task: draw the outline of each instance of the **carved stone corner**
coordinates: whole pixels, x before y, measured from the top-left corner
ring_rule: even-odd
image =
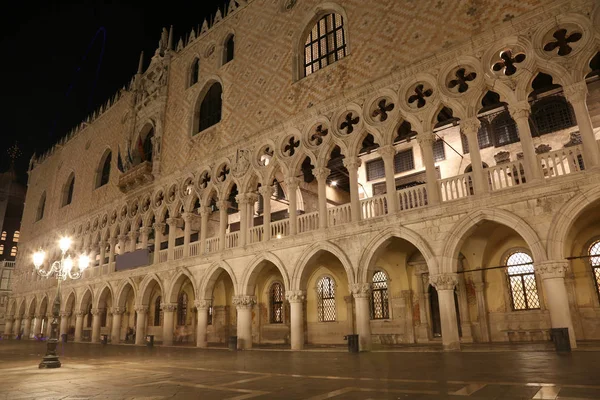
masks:
[[[154,181],[153,168],[152,163],[148,161],[144,161],[125,172],[119,177],[118,186],[120,190],[124,193],[126,193],[137,188],[148,184]]]

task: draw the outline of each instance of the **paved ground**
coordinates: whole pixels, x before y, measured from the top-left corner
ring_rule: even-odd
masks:
[[[201,349],[176,347],[138,347],[129,345],[59,344],[59,354],[64,367],[54,370],[38,370],[37,365],[45,352],[45,344],[40,342],[0,340],[0,399],[145,399],[200,399],[204,400],[223,399],[311,399],[359,400],[406,399],[600,399],[600,385],[599,352],[593,350],[558,353],[551,351],[533,351],[535,347],[521,347],[521,351],[491,352],[485,350],[457,353],[427,352],[378,352],[355,354],[344,352],[300,352],[259,350],[232,352],[222,349]]]

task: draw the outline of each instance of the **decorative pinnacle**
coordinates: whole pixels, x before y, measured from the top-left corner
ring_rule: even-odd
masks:
[[[144,53],[142,50],[141,52],[138,66],[138,70],[137,72],[138,74],[142,74],[143,70],[144,54]]]

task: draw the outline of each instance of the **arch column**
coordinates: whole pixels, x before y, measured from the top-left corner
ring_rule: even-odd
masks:
[[[91,342],[94,343],[98,343],[100,340],[101,316],[101,315],[104,310],[102,309],[92,309],[92,329]]]
[[[571,347],[576,349],[576,338],[570,311],[567,291],[565,283],[565,274],[568,269],[568,261],[553,261],[534,262],[535,272],[541,277],[544,290],[544,297],[550,314],[551,324],[551,328],[568,328]]]
[[[435,141],[435,136],[432,131],[418,134],[417,139],[420,146],[424,165],[426,169],[426,183],[428,204],[440,204],[440,191],[437,180],[437,176],[435,168],[435,161],[433,151],[433,144]]]
[[[146,332],[146,320],[148,311],[148,307],[141,305],[143,306],[135,306],[135,310],[137,314],[136,327],[136,332],[135,345],[144,345]]]
[[[226,231],[228,223],[228,217],[227,210],[229,206],[229,202],[225,200],[221,200],[216,203],[219,209],[219,250],[224,250],[226,247],[225,236],[226,238]]]
[[[371,295],[371,288],[369,283],[355,283],[350,285],[350,290],[355,300],[356,322],[356,330],[359,337],[359,351],[370,351],[372,346],[372,342],[370,322],[370,305],[369,303]]]
[[[485,294],[486,283],[482,281],[480,282],[475,282],[474,287],[475,285],[476,298],[477,302],[478,318],[481,340],[484,342],[490,342],[490,337],[488,319],[487,305],[486,301]]]
[[[102,240],[99,244],[100,249],[99,253],[100,257],[99,262],[99,267],[103,265],[106,257],[106,246],[107,242]]]
[[[359,222],[362,218],[362,214],[360,204],[358,188],[358,169],[361,165],[361,160],[357,157],[349,157],[343,159],[343,163],[349,173],[350,186],[351,208],[351,216],[353,222]]]
[[[114,236],[109,239],[110,250],[109,248],[109,261],[108,263],[109,267],[108,268],[109,272],[114,272],[115,268],[115,251],[117,240]]]
[[[165,228],[165,224],[163,223],[154,223],[153,228],[154,226],[155,233],[154,242],[155,240],[154,247],[154,264],[156,264],[160,263],[160,251],[163,234]]]
[[[396,150],[393,145],[387,145],[375,150],[382,158],[384,162],[384,166],[386,183],[386,194],[388,214],[394,214],[398,209],[398,204],[396,191],[395,178],[394,159],[396,152]]]
[[[588,93],[588,88],[585,80],[568,86],[563,88],[565,96],[572,106],[574,111],[583,144],[584,160],[587,164],[586,167],[594,167],[600,165],[600,151],[595,136],[586,101]]]
[[[414,267],[414,273],[417,284],[416,285],[416,293],[419,300],[419,324],[416,330],[416,341],[420,343],[423,342],[429,342],[430,338],[430,332],[427,314],[428,308],[426,304],[426,293],[428,285],[428,268],[426,262],[421,262],[408,263]]]
[[[122,320],[122,316],[125,312],[125,309],[120,307],[114,307],[112,311],[112,316],[111,339],[111,344],[116,344],[120,343],[120,336]]]
[[[256,302],[255,296],[241,295],[239,296],[234,296],[232,302],[236,307],[238,313],[237,318],[237,334],[238,338],[237,347],[239,349],[248,349],[252,348],[252,310]]]
[[[121,255],[125,253],[125,244],[128,238],[128,236],[126,235],[120,235],[118,238],[119,249],[118,254],[119,255]]]
[[[137,240],[139,236],[139,232],[137,231],[132,231],[129,233],[130,247],[129,251],[132,252],[136,251]]]
[[[140,229],[141,241],[141,245],[143,249],[147,249],[148,247],[149,234],[152,232],[152,228],[148,227],[144,227]]]
[[[241,247],[246,246],[246,238],[248,231],[248,209],[249,199],[247,194],[239,194],[236,198],[239,207],[240,217],[239,245]]]
[[[326,185],[326,180],[330,173],[330,169],[323,167],[318,167],[320,168],[315,168],[313,172],[318,181],[318,194],[319,216],[319,227],[323,229],[327,228],[328,222],[327,208]]]
[[[460,350],[460,341],[457,321],[455,300],[454,299],[454,290],[457,283],[458,279],[456,274],[439,274],[430,277],[430,283],[437,289],[439,302],[443,349],[446,351],[456,351]]]
[[[5,324],[4,333],[4,337],[6,338],[10,337],[10,336],[12,332],[14,320],[14,316],[10,315],[7,315],[5,318]]]
[[[461,121],[460,126],[462,133],[466,136],[469,148],[469,152],[471,160],[472,171],[474,186],[474,194],[478,195],[479,194],[489,192],[489,186],[482,163],[481,155],[478,140],[478,133],[481,123],[478,118],[474,117]]]
[[[271,238],[271,227],[270,229],[271,221],[271,198],[273,191],[273,186],[268,185],[266,186],[262,186],[258,189],[263,199],[263,241],[269,241]],[[291,218],[290,221],[291,224]]]
[[[196,346],[200,348],[207,348],[207,336],[208,314],[208,310],[211,304],[211,300],[196,300],[195,305],[197,309],[197,331]]]
[[[541,169],[538,163],[537,158],[529,124],[529,118],[531,111],[529,103],[526,101],[522,101],[515,104],[509,104],[509,111],[517,126],[523,152],[524,160],[524,166],[527,182],[542,180]]]
[[[184,258],[189,256],[190,249],[191,233],[191,227],[193,219],[193,214],[189,213],[182,213],[182,217],[184,224],[184,233],[183,256]]]
[[[23,338],[21,339],[29,339],[29,338],[31,331],[32,316],[30,315],[26,315],[25,317],[25,321],[23,329]]]
[[[201,225],[199,241],[200,239],[200,255],[204,255],[206,251],[206,237],[208,225],[208,217],[210,216],[211,212],[210,208],[203,206],[199,207],[199,212],[201,216]]]
[[[306,298],[306,292],[299,290],[297,291],[287,291],[285,294],[286,298],[290,304],[290,334],[291,350],[302,350],[304,347],[304,305]]]
[[[168,241],[167,260],[174,260],[174,254],[176,237],[177,229],[179,225],[180,219],[176,218],[168,218],[166,222],[169,226]]]
[[[34,337],[40,335],[41,333],[41,325],[42,317],[44,317],[40,314],[34,316],[33,326],[32,330]]]
[[[15,318],[15,320],[13,326],[13,332],[15,339],[20,333],[22,320],[22,316],[18,315]]]
[[[74,341],[77,342],[81,342],[82,340],[83,323],[83,319],[86,314],[84,311],[77,311],[76,314],[75,330],[75,334]]]
[[[297,193],[299,182],[298,178],[294,177],[289,177],[285,179],[286,186],[288,190],[288,197],[289,203],[288,207],[289,221],[289,225],[290,235],[294,235],[297,234]]]
[[[162,345],[169,346],[173,345],[173,336],[175,316],[175,312],[177,309],[177,304],[173,303],[161,303],[161,309],[163,312],[163,338]]]

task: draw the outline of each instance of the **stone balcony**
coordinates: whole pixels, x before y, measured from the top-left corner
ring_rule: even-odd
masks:
[[[125,193],[144,185],[151,183],[154,179],[152,172],[152,163],[148,161],[145,161],[131,168],[125,172],[119,177],[118,186],[121,191]]]

